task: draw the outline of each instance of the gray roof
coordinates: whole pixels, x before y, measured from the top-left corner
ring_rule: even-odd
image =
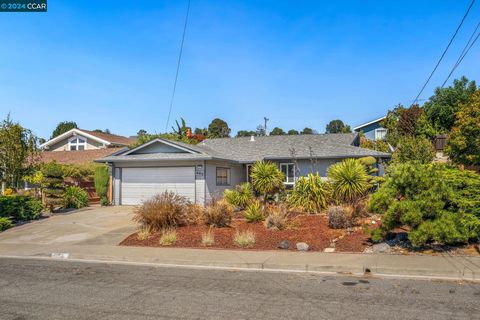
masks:
[[[254,141],[251,141],[251,137],[212,139],[208,139],[199,144],[207,153],[212,152],[225,155],[229,158],[241,162],[252,162],[260,160],[286,159],[293,158],[301,159],[318,158],[334,158],[357,157],[369,156],[384,157],[390,157],[390,154],[362,148],[353,145],[358,136],[357,132],[348,134],[328,134],[294,135],[270,136],[254,137]]]
[[[254,137],[254,141],[251,141],[251,137],[208,139],[197,145],[191,145],[174,141],[170,142],[194,151],[194,153],[165,153],[114,155],[98,160],[104,162],[124,161],[185,160],[200,160],[221,159],[243,163],[249,163],[261,160],[289,159],[294,158],[300,159],[321,158],[342,158],[371,156],[389,158],[390,154],[373,150],[361,148],[354,145],[358,138],[358,133],[350,133],[348,134],[327,134],[270,136]]]
[[[214,159],[210,156],[205,154],[183,153],[153,153],[151,154],[144,154],[114,155],[103,158],[97,161],[100,162],[114,162],[121,161],[119,162],[135,160],[136,161],[147,161],[170,160],[181,160],[185,161],[190,160],[209,160]]]

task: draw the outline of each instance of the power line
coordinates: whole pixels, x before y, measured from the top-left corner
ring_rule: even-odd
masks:
[[[480,22],[479,22],[476,27],[465,46],[462,51],[460,55],[449,74],[443,83],[441,87],[443,88],[453,73],[459,65],[460,64],[478,39],[480,35],[480,33],[479,32],[475,38],[474,37],[475,35],[480,26]],[[473,38],[473,43],[472,41]]]
[[[188,21],[190,6],[190,0],[188,0],[188,2],[186,14],[183,31],[180,49],[177,64],[175,78],[173,88],[173,90],[170,102],[168,115],[165,128],[165,132],[166,130],[167,132],[170,119],[176,88],[178,77],[183,49],[186,31]]]
[[[456,36],[458,32],[463,24],[464,21],[468,15],[476,0],[472,0],[467,10],[462,19],[455,32],[451,38],[447,46],[443,52],[440,58],[435,66],[433,70],[430,74],[428,78],[422,87],[420,91],[414,100],[414,105],[431,79],[448,50]]]

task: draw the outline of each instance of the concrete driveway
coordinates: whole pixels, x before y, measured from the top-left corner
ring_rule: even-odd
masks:
[[[17,227],[10,229],[0,234],[0,246],[9,246],[16,245],[20,246],[31,245],[53,246],[58,245],[116,245],[124,238],[135,230],[135,225],[132,221],[132,215],[133,207],[125,206],[115,206],[107,207],[93,206],[65,214],[56,215],[49,218],[33,222]]]

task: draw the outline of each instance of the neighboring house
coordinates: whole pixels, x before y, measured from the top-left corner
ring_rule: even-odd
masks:
[[[187,197],[192,201],[203,205],[213,198],[221,197],[224,189],[232,189],[237,185],[248,180],[252,165],[258,160],[268,160],[277,163],[280,169],[285,175],[285,184],[293,186],[298,176],[304,176],[311,172],[317,172],[324,178],[329,166],[343,159],[370,156],[377,158],[380,169],[379,174],[383,173],[383,161],[390,158],[390,154],[367,149],[359,148],[359,133],[348,134],[292,135],[212,139],[208,139],[197,145],[192,145],[161,139],[156,139],[130,150],[122,151],[95,161],[110,164],[112,168],[113,194],[113,203],[119,205],[131,205],[138,204],[158,193],[170,190]]]
[[[129,145],[135,142],[135,139],[117,135],[74,128],[40,145],[40,149],[44,150],[40,154],[41,162],[55,161],[59,163],[68,164],[83,163],[90,162],[96,159],[110,155],[123,149]]]
[[[364,136],[368,139],[373,140],[380,140],[384,139],[387,132],[387,129],[382,127],[381,122],[387,117],[385,116],[380,118],[360,125],[354,128],[355,133],[356,132],[363,132]]]

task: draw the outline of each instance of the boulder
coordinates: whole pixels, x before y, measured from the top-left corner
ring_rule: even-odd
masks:
[[[327,248],[325,248],[323,252],[327,253],[331,253],[335,252],[335,248],[329,247]]]
[[[291,244],[292,243],[288,240],[283,240],[278,244],[277,248],[282,249],[289,249]]]
[[[384,242],[380,243],[379,243],[372,246],[373,253],[389,253],[392,251],[391,247],[387,243]]]
[[[395,240],[399,242],[403,242],[408,240],[408,233],[406,232],[398,232],[396,235]]]
[[[309,245],[307,243],[303,242],[298,242],[300,243],[296,243],[296,247],[298,251],[308,251],[309,249]]]

